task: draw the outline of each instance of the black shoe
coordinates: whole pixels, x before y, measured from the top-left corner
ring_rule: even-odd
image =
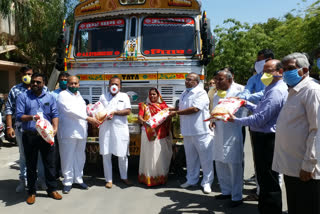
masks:
[[[228,208],[234,208],[239,206],[243,204],[243,200],[240,200],[236,201],[230,201],[227,205]]]
[[[225,195],[221,194],[214,197],[216,198],[214,199],[221,200],[231,199],[231,195]]]
[[[84,190],[88,190],[89,189],[88,185],[84,184],[86,183],[81,183],[77,185],[79,186],[79,188]]]
[[[73,186],[63,186],[62,194],[63,192],[63,194],[67,194],[71,191],[72,187]]]

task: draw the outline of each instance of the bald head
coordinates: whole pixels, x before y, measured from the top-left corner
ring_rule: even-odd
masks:
[[[76,76],[69,76],[67,80],[67,86],[70,91],[75,94],[76,94],[79,88],[79,78]]]
[[[79,84],[79,78],[76,76],[69,76],[67,79],[67,81],[68,83],[73,81],[77,81]]]
[[[271,84],[272,84],[282,79],[282,75],[283,71],[281,61],[276,59],[271,59],[266,62],[264,66],[263,72],[266,73],[272,74],[274,76],[273,80]]]

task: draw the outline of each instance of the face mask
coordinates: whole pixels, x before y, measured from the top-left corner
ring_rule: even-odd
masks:
[[[31,83],[31,77],[28,75],[26,75],[22,77],[22,82],[28,85]]]
[[[64,81],[59,81],[59,88],[63,90],[65,90],[67,87],[67,81],[66,81],[62,80]]]
[[[298,73],[298,71],[301,69],[296,69],[288,71],[287,71],[283,73],[283,78],[285,83],[286,83],[290,86],[292,87],[296,85],[300,82],[302,78]]]
[[[220,98],[222,98],[226,97],[227,93],[228,92],[223,90],[219,90],[218,89],[217,94]]]
[[[73,93],[76,93],[77,92],[79,88],[73,87],[68,87],[68,90]]]
[[[186,91],[189,92],[194,88],[186,88]]]
[[[113,94],[117,94],[119,90],[118,86],[116,85],[112,85],[110,88],[110,93]]]
[[[262,73],[263,71],[263,70],[265,64],[265,60],[259,60],[261,61],[257,61],[255,64],[255,69],[258,74]]]
[[[212,86],[208,88],[210,89],[208,90],[214,89],[216,87]]]
[[[275,77],[271,74],[269,73],[264,73],[262,77],[261,78],[262,83],[266,86],[270,85],[274,78]]]
[[[320,58],[318,58],[317,61],[317,66],[319,70],[320,68]]]

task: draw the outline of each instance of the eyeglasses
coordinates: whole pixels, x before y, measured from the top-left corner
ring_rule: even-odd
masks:
[[[191,81],[195,81],[195,79],[186,78],[185,81],[189,81],[187,82]]]
[[[31,80],[31,84],[35,84],[36,82],[37,85],[42,84],[42,81],[39,81]]]

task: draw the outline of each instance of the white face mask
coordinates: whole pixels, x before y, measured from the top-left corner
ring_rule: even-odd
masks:
[[[110,93],[113,94],[117,94],[119,90],[118,86],[116,85],[112,85],[110,88]]]
[[[263,70],[265,64],[265,60],[259,60],[261,61],[257,61],[255,64],[255,69],[258,74],[262,73],[263,71]]]

